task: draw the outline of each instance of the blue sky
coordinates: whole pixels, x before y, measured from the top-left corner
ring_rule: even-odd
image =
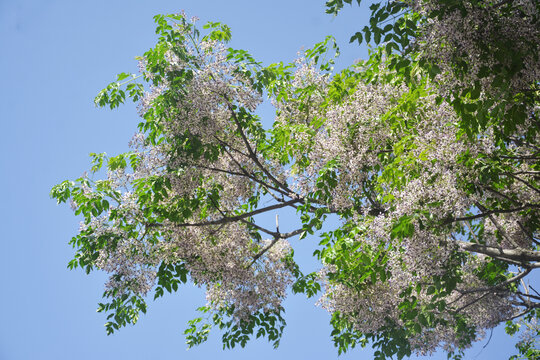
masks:
[[[290,297],[285,304],[288,325],[279,349],[275,350],[264,340],[251,342],[246,349],[222,352],[219,331],[215,332],[208,343],[187,351],[182,333],[188,320],[197,316],[195,309],[205,303],[203,292],[190,286],[150,304],[149,311],[136,326],[125,328],[112,336],[105,336],[105,316],[95,312],[107,276],[96,272],[88,276],[81,271],[69,271],[66,266],[73,253],[68,241],[77,231],[79,221],[67,206],[57,206],[48,194],[53,185],[65,179],[74,179],[89,169],[89,152],[106,152],[111,155],[125,151],[139,120],[134,106],[130,105],[114,111],[94,108],[93,97],[120,72],[137,72],[135,56],[143,54],[155,42],[153,15],[184,11],[201,18],[201,24],[209,20],[227,23],[233,30],[232,47],[248,50],[257,59],[267,64],[278,61],[292,61],[301,47],[309,47],[329,34],[336,36],[342,52],[337,68],[342,68],[365,55],[367,50],[348,44],[349,37],[366,23],[367,11],[352,7],[335,19],[324,13],[324,0],[224,1],[211,0],[101,1],[60,1],[0,0],[0,71],[3,85],[0,89],[0,117],[3,135],[0,144],[0,188],[2,192],[0,271],[3,286],[0,303],[3,318],[0,322],[0,360],[39,359],[205,359],[212,357],[223,359],[333,359],[338,357],[329,337],[328,314],[301,296]],[[504,359],[514,352],[513,344],[500,328],[494,331],[489,345],[484,349],[485,339],[467,353],[467,359]],[[359,349],[339,358],[344,359],[372,359],[372,351]],[[309,254],[309,243],[299,244],[306,258]],[[262,115],[271,118],[271,109],[264,105]],[[437,354],[434,358],[445,359],[445,354]]]

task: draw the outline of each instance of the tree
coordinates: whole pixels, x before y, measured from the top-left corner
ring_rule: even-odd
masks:
[[[111,274],[99,311],[108,312],[107,333],[136,322],[150,291],[156,299],[189,280],[207,289],[208,304],[199,310],[213,315],[211,325],[194,318],[186,331],[189,346],[205,341],[212,326],[222,328],[224,347],[244,346],[251,336],[267,336],[277,347],[284,325],[282,303],[288,291],[319,297],[319,304],[331,313],[332,337],[340,352],[371,343],[377,359],[431,352],[441,347],[459,359],[461,351],[500,323],[507,322],[507,332],[514,335],[523,323],[528,328],[517,346],[522,358],[536,359],[540,295],[526,280],[540,264],[539,239],[540,192],[539,105],[540,44],[539,5],[536,1],[419,1],[388,1],[372,5],[371,23],[352,36],[351,41],[374,43],[369,59],[333,74],[331,54],[340,52],[330,36],[292,63],[264,66],[245,51],[225,47],[231,31],[221,23],[207,23],[204,37],[184,14],[156,16],[158,44],[139,58],[141,75],[122,74],[96,97],[96,105],[116,108],[128,97],[139,103],[141,121],[130,152],[109,158],[104,154],[92,154],[92,175],[55,185],[50,194],[60,202],[70,201],[75,213],[84,217],[79,234],[70,241],[77,252],[68,267],[103,270]],[[289,238],[321,238],[314,256],[322,263],[320,272],[304,274],[296,262]],[[258,215],[292,207],[298,216],[298,227],[284,232],[259,220]],[[253,112],[266,94],[276,107],[276,119],[268,129]],[[349,0],[329,0],[326,11],[337,14]]]

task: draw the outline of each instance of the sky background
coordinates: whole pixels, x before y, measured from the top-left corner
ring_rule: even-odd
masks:
[[[1,235],[0,266],[2,289],[0,293],[0,360],[39,359],[210,359],[338,359],[330,338],[329,314],[301,296],[292,296],[285,302],[287,326],[280,346],[276,351],[264,340],[253,341],[244,349],[221,351],[220,333],[217,329],[206,343],[187,352],[183,332],[189,319],[197,317],[196,308],[205,304],[204,292],[191,286],[181,287],[177,293],[149,303],[149,309],[136,326],[125,328],[111,336],[105,336],[105,315],[96,313],[107,276],[100,272],[88,276],[81,270],[69,271],[66,267],[74,252],[67,242],[77,232],[79,220],[66,205],[58,206],[49,197],[50,187],[66,179],[75,179],[90,167],[89,152],[104,152],[114,155],[125,151],[139,121],[134,105],[130,104],[114,111],[94,108],[94,96],[121,72],[138,72],[134,56],[141,55],[155,43],[153,15],[186,11],[187,15],[201,17],[200,26],[207,21],[219,21],[230,25],[233,33],[232,47],[247,50],[264,65],[279,61],[291,62],[302,47],[308,48],[330,34],[335,35],[342,53],[336,68],[342,68],[367,55],[367,49],[348,44],[349,37],[365,25],[369,14],[365,8],[349,7],[336,19],[324,13],[324,0],[225,1],[203,0],[150,1],[130,0],[59,1],[0,0],[0,71],[2,83],[0,90],[0,116],[2,135],[0,146]],[[514,353],[513,342],[506,337],[502,328],[497,328],[485,349],[486,339],[467,352],[466,359],[504,359]],[[356,349],[339,359],[372,359],[372,352],[368,349]],[[310,248],[317,240],[308,238],[297,247],[308,264]],[[270,106],[264,105],[260,113],[271,122],[272,112]],[[446,354],[438,353],[433,358],[446,360]]]

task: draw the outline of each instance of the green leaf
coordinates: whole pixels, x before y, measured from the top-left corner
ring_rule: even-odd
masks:
[[[379,44],[381,40],[381,29],[380,29],[376,27],[374,29],[373,27],[374,36],[374,40],[375,44]],[[367,38],[367,35],[366,36]]]
[[[360,46],[363,40],[363,36],[361,32],[357,32],[351,37],[349,42],[352,43],[355,41],[358,41],[358,43]]]

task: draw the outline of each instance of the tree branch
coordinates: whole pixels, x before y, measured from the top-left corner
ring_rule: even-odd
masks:
[[[511,209],[490,210],[474,215],[461,217],[450,219],[445,221],[446,224],[448,224],[459,221],[466,221],[473,220],[485,217],[494,214],[511,213],[520,211],[525,210],[531,208],[540,208],[540,205],[532,204],[525,204],[523,206]]]
[[[295,203],[300,202],[300,199],[292,199],[292,200],[262,208],[246,213],[241,214],[233,216],[225,216],[219,219],[209,221],[194,223],[176,223],[175,226],[182,227],[205,226],[223,224],[241,220],[259,214],[269,211],[289,206]],[[148,224],[146,225],[152,227],[155,226],[163,226],[159,222],[154,224]]]
[[[497,259],[506,260],[511,260],[523,265],[523,267],[528,268],[533,264],[529,264],[530,261],[540,262],[540,252],[536,251],[519,248],[511,249],[507,249],[500,247],[491,246],[475,243],[471,243],[455,239],[454,240],[461,249],[468,252],[480,253]]]
[[[242,127],[230,102],[228,98],[225,95],[224,97],[227,102],[227,105],[232,115],[234,121],[237,127],[237,129],[245,145],[247,150],[248,150],[249,156],[254,162],[263,172],[269,178],[273,181],[276,185],[289,193],[293,193],[287,186],[283,184],[272,175],[259,161],[257,156],[253,150],[247,138],[242,129]]]
[[[249,266],[251,266],[263,255],[281,239],[285,239],[291,237],[292,237],[301,233],[305,230],[301,229],[298,229],[291,232],[282,234],[278,233],[276,234],[279,236],[274,237],[270,244],[263,248],[260,252],[253,256],[253,259]]]
[[[528,182],[515,175],[511,173],[505,173],[503,174],[509,176],[522,183],[534,191],[538,193],[540,193],[540,190],[532,185]]]
[[[486,287],[464,290],[455,290],[457,291],[461,294],[467,294],[471,293],[488,291],[492,291],[495,289],[502,289],[506,286],[510,284],[520,280],[529,274],[532,270],[532,268],[527,268],[526,270],[520,273],[513,277],[508,279],[503,282],[492,287]]]

